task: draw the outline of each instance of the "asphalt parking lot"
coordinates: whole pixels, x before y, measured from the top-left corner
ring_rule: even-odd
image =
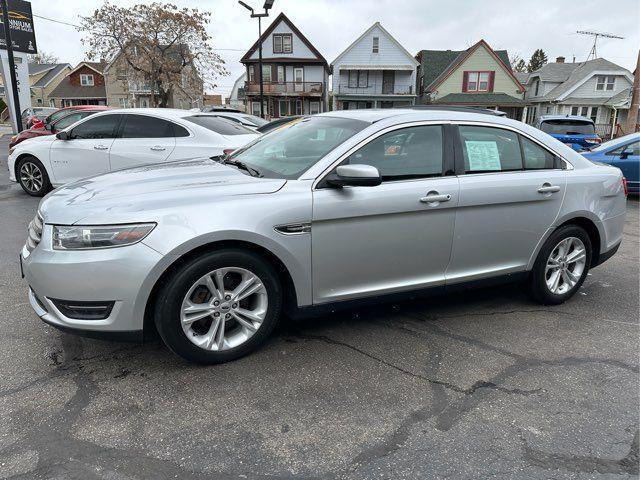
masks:
[[[639,201],[630,199],[623,245],[616,256],[592,272],[578,294],[567,304],[550,308],[531,303],[518,287],[502,287],[360,309],[313,319],[283,322],[263,349],[239,361],[215,367],[200,367],[185,363],[157,342],[143,345],[108,343],[64,334],[40,322],[27,303],[25,283],[20,278],[17,256],[38,203],[9,181],[6,168],[7,136],[0,143],[0,478],[23,479],[446,479],[637,479],[639,455],[638,419],[639,275]]]

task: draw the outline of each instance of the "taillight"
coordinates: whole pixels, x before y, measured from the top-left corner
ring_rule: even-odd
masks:
[[[585,138],[585,142],[587,143],[594,144],[599,144],[602,142],[601,138],[597,137],[593,137],[595,138]]]
[[[235,151],[235,149],[223,149],[223,154],[225,155],[229,155]]]
[[[628,188],[628,183],[626,178],[624,176],[622,179],[622,183],[625,196],[628,196],[629,193]]]

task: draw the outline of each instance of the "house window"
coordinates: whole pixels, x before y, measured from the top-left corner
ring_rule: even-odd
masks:
[[[295,109],[296,115],[302,115],[303,113],[303,109],[302,100],[296,100]]]
[[[535,86],[535,91],[534,96],[538,96],[539,94],[539,88],[540,82],[541,81],[537,80]]]
[[[351,88],[364,87],[368,87],[368,71],[349,70],[348,86]]]
[[[320,113],[320,103],[318,102],[310,102],[310,114],[315,114]]]
[[[280,100],[279,103],[279,115],[280,117],[284,117],[288,115],[288,102],[285,100]]]
[[[614,90],[615,86],[615,76],[597,76],[596,91],[610,91]]]
[[[55,101],[54,99],[50,99],[49,101],[49,105],[50,107],[54,107],[55,109],[56,104],[55,106]]]
[[[571,107],[571,115],[579,115],[579,107],[575,106],[573,107]]]
[[[490,75],[492,72],[483,71],[485,72],[473,71],[468,71],[470,72],[465,72],[466,76],[466,87],[462,90],[469,92],[485,92],[489,91]]]
[[[373,41],[372,50],[373,53],[379,53],[379,37],[373,37]]]
[[[277,79],[278,83],[284,83],[285,79],[285,70],[284,66],[279,65],[278,67],[277,65]]]
[[[285,54],[292,53],[292,34],[273,34],[273,53]]]
[[[260,116],[260,103],[255,101],[254,101],[252,103],[251,101],[252,114],[256,116]]]
[[[254,67],[255,66],[251,65],[248,68],[248,75],[249,83],[253,83],[254,81]]]
[[[263,65],[262,68],[262,79],[264,83],[269,83],[272,81],[271,76],[271,65]]]
[[[120,108],[127,108],[127,99],[123,97],[120,97],[119,100],[119,104]]]
[[[589,108],[587,107],[583,107],[582,106],[580,115],[585,117],[588,116]]]
[[[94,86],[94,75],[92,74],[80,74],[80,84],[83,86]]]
[[[594,124],[597,123],[598,113],[598,107],[592,107],[590,117]]]

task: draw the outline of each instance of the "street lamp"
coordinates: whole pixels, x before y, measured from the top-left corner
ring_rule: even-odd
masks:
[[[240,0],[237,2],[250,11],[251,18],[258,18],[259,30],[259,58],[258,62],[259,70],[260,100],[260,112],[262,119],[265,116],[264,107],[263,75],[262,74],[262,41],[260,41],[261,35],[261,17],[268,17],[268,10],[272,8],[274,0],[265,0],[263,13],[255,13],[253,8],[244,2]]]

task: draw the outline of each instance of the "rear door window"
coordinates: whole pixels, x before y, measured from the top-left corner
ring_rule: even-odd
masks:
[[[210,115],[196,115],[187,117],[183,119],[222,135],[240,135],[255,134],[256,132],[244,126],[240,123],[236,123],[231,120]]]
[[[523,170],[523,162],[518,135],[511,131],[498,128],[478,126],[460,125],[459,130],[466,173],[480,173]]]
[[[172,122],[162,119],[145,115],[125,114],[120,136],[122,138],[171,138],[175,136]]]

